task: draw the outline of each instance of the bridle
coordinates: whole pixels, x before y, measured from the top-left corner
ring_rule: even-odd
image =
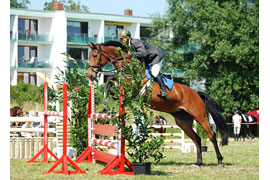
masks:
[[[119,62],[117,61],[123,60],[128,57],[123,58],[125,57],[121,57],[114,60],[111,60],[110,57],[109,57],[105,54],[102,52],[101,46],[102,45],[98,44],[99,48],[95,48],[91,50],[93,51],[94,50],[98,51],[98,52],[100,56],[99,55],[99,60],[97,65],[88,65],[88,69],[89,68],[94,72],[96,73],[101,72],[107,72],[114,71],[115,69],[107,71],[104,71],[100,68],[102,68],[100,64],[102,59],[102,55],[103,56],[107,58],[107,61],[111,62],[114,66],[114,63]],[[97,70],[96,70],[92,68],[97,68]]]

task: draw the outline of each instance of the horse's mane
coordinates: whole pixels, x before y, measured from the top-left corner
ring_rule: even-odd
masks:
[[[10,109],[22,109],[22,108],[18,106],[14,106],[14,107]]]
[[[121,42],[117,41],[107,41],[103,43],[100,45],[105,46],[109,46],[120,47],[122,50],[127,51],[127,47],[122,44]]]

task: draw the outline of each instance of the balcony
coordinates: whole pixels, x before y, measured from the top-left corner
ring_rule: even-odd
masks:
[[[104,42],[109,41],[119,41],[120,43],[120,39],[116,37],[104,37]]]
[[[71,33],[67,35],[67,44],[74,45],[86,45],[91,42],[96,42],[98,41],[97,38],[95,38],[87,34],[81,34],[83,33],[77,34]]]
[[[47,59],[37,59],[32,57],[30,60],[26,60],[23,58],[19,59],[18,64],[18,69],[47,69],[51,70],[53,67],[53,63],[51,62]]]
[[[18,38],[19,41],[22,42],[31,42],[47,44],[51,44],[53,40],[51,39],[53,39],[51,35],[48,34],[50,33],[32,33],[25,31],[19,31]]]
[[[77,63],[81,69],[83,69],[87,70],[88,68],[88,63],[86,65],[86,60],[88,62],[88,60],[77,59],[75,63],[74,60],[70,60],[69,63],[69,64],[72,69],[75,65]]]

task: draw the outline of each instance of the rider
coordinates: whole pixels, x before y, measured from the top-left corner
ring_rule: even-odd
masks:
[[[162,79],[162,77],[160,73],[159,74],[160,70],[165,54],[161,49],[148,43],[138,39],[131,38],[131,34],[129,30],[128,29],[124,29],[120,31],[118,35],[122,44],[127,45],[131,45],[131,46],[136,58],[141,61],[144,61],[146,68],[149,64],[150,65],[150,69],[149,70],[153,78],[157,81],[162,92],[162,93],[156,96],[166,99],[164,100],[168,100],[168,95],[166,91],[166,88]],[[128,56],[132,55],[130,54],[132,53],[128,52]]]

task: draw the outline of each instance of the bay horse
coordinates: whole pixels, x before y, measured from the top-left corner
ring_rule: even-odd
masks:
[[[154,119],[153,120],[152,124],[155,125],[167,125],[167,121],[164,117],[160,115],[156,115]],[[154,128],[154,133],[158,132],[159,133],[166,133],[166,129],[164,128]]]
[[[222,139],[222,145],[227,145],[228,141],[228,129],[226,123],[226,121],[216,106],[216,103],[207,94],[203,93],[198,94],[188,86],[174,82],[174,85],[170,92],[168,89],[166,89],[168,94],[169,99],[165,100],[157,96],[160,91],[159,85],[157,83],[153,83],[152,98],[150,104],[152,109],[159,111],[168,113],[172,115],[175,119],[176,124],[190,137],[196,146],[197,150],[197,161],[195,165],[200,166],[202,165],[201,139],[197,133],[193,130],[192,126],[194,119],[201,125],[208,135],[210,139],[213,144],[216,154],[218,162],[218,166],[224,167],[222,162],[223,158],[221,154],[217,143],[216,136],[215,132],[212,131],[208,122],[206,114],[206,110],[211,114],[218,128],[221,133]],[[97,78],[97,74],[102,71],[101,67],[104,67],[108,62],[112,63],[117,70],[121,69],[125,63],[132,63],[132,60],[128,58],[123,58],[127,57],[127,51],[125,51],[125,47],[120,42],[114,41],[109,41],[99,44],[93,44],[95,43],[88,44],[91,49],[89,57],[88,74],[90,79],[93,81]],[[124,56],[122,57],[119,52],[119,46]],[[145,77],[145,83],[147,80]],[[139,86],[143,87],[142,85]]]
[[[12,117],[21,116],[19,117],[23,116],[23,109],[20,107],[16,106],[10,109],[10,117]],[[19,123],[19,124],[14,122],[10,124],[10,127],[16,127],[21,125],[23,123]]]
[[[23,116],[23,109],[20,107],[16,106],[10,109],[10,117]]]

